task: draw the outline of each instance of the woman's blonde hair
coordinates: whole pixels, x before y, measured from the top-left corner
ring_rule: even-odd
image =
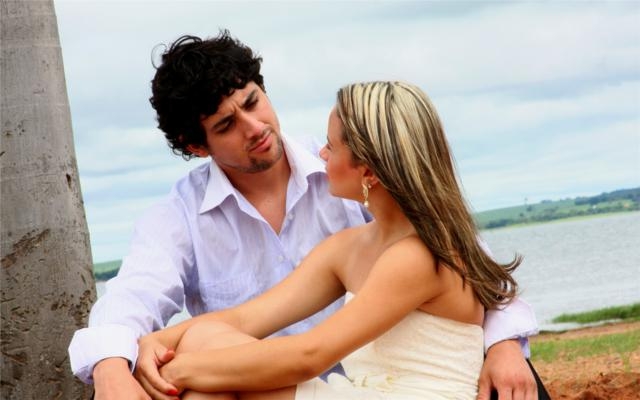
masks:
[[[495,308],[498,304],[510,301],[516,295],[517,285],[510,273],[521,263],[521,257],[517,254],[512,262],[502,265],[493,260],[481,247],[476,226],[459,187],[449,146],[436,110],[424,92],[416,86],[400,82],[372,82],[351,84],[340,89],[337,95],[337,113],[344,127],[343,139],[353,153],[354,161],[367,164],[379,179],[381,185],[392,195],[416,229],[420,237],[435,257],[437,267],[443,265],[461,274],[464,282],[470,284],[479,300],[487,308]]]

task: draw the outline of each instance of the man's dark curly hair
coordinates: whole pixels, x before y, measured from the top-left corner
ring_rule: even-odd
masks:
[[[216,113],[223,97],[231,95],[236,89],[241,89],[252,80],[264,91],[263,77],[260,73],[262,58],[254,54],[251,49],[236,39],[232,38],[227,30],[223,30],[216,38],[203,39],[195,36],[185,35],[176,40],[162,56],[162,61],[152,81],[152,96],[150,100],[152,107],[157,111],[158,128],[162,130],[173,152],[188,160],[195,156],[187,149],[187,145],[206,145],[206,135],[201,125],[201,119]]]

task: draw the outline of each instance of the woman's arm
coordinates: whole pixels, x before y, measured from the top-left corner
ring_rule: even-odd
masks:
[[[407,315],[428,300],[438,295],[442,290],[431,254],[416,236],[398,242],[385,251],[374,264],[356,297],[332,316],[307,333],[285,337],[267,339],[217,350],[209,350],[179,355],[161,370],[164,378],[181,389],[187,388],[203,392],[258,390],[266,390],[292,385],[318,375],[355,350],[389,330]],[[323,285],[320,278],[304,283],[311,285]],[[291,289],[302,280],[290,281]],[[301,288],[295,288],[297,294]]]
[[[139,352],[136,376],[149,391],[151,387],[166,394],[172,387],[161,380],[158,369],[164,362],[168,350],[177,348],[182,337],[187,330],[199,322],[220,321],[232,326],[241,331],[257,338],[265,337],[291,324],[307,317],[327,306],[344,294],[344,287],[335,274],[335,265],[344,258],[340,251],[354,234],[348,230],[328,238],[313,249],[297,268],[284,280],[262,295],[236,307],[195,317],[175,325],[142,337],[139,341]]]

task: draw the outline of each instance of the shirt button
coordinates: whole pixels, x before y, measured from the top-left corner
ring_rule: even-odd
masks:
[[[284,256],[280,255],[279,257],[278,255],[278,262],[283,262],[284,260]]]
[[[292,213],[291,213],[287,215],[287,217],[290,221],[291,220],[294,218],[294,214]]]

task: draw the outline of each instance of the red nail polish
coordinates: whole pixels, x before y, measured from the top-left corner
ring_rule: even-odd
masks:
[[[174,396],[178,395],[178,391],[175,389],[171,389],[167,391],[167,394],[173,396]]]

